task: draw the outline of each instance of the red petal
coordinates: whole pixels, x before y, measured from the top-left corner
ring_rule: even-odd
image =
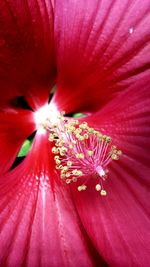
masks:
[[[1,174],[7,171],[11,166],[14,161],[16,156],[20,149],[22,144],[25,140],[35,129],[34,119],[32,113],[28,111],[20,110],[16,111],[14,111],[0,112],[0,174]]]
[[[97,1],[86,0],[86,6],[84,0],[77,1],[57,0],[55,10],[55,37],[57,61],[58,73],[58,89],[55,100],[61,109],[66,111],[83,110],[89,111],[93,109],[95,110],[103,104],[112,98],[115,93],[122,90],[143,75],[142,72],[149,72],[150,65],[149,60],[150,49],[149,42],[150,29],[149,25],[150,19],[150,1],[146,0],[141,3],[140,1],[130,1],[126,0],[120,1],[103,1],[95,0]]]
[[[8,99],[17,95],[25,95],[30,99],[34,94],[34,103],[32,103],[33,108],[40,106],[47,102],[52,83],[54,82],[54,66],[53,33],[53,12],[51,4],[51,1],[39,0],[40,1],[33,0],[20,2],[11,0],[7,1],[2,0],[0,3],[0,11],[1,15],[0,20],[1,27],[0,32],[0,56],[1,60],[0,67],[0,86],[2,89],[0,92],[1,101]]]
[[[91,239],[97,248],[109,265],[117,267],[122,266],[146,266],[149,259],[149,246],[150,242],[149,229],[150,222],[149,213],[149,193],[150,181],[149,176],[150,170],[149,166],[150,132],[150,93],[148,79],[135,84],[128,90],[124,92],[110,103],[102,110],[89,119],[89,123],[93,121],[93,126],[113,137],[114,143],[118,144],[122,150],[123,154],[121,158],[117,163],[113,162],[109,170],[109,179],[105,182],[105,187],[108,193],[107,197],[103,198],[93,189],[91,180],[91,187],[85,192],[81,193],[73,190],[75,202],[82,222]]]
[[[149,137],[150,129],[150,76],[145,76],[143,80],[138,81],[131,86],[108,104],[102,109],[93,116],[87,118],[87,121],[95,128],[111,136],[116,144],[123,150],[124,154],[136,159],[140,160],[144,164],[149,164],[148,151],[150,147]]]
[[[112,172],[110,172],[110,179],[109,184],[107,187],[108,196],[106,198],[102,198],[92,187],[86,192],[81,193],[74,190],[74,196],[77,208],[81,219],[87,232],[100,253],[110,266],[120,267],[121,266],[147,266],[147,262],[149,261],[149,244],[150,240],[149,235],[149,225],[150,223],[148,214],[149,210],[149,198],[150,196],[146,188],[138,183],[137,179],[139,179],[138,175],[134,175],[126,170],[126,166],[123,168],[117,168],[116,175]],[[132,162],[137,169],[137,173],[139,171],[136,162]]]
[[[50,170],[50,160],[48,146],[48,140],[46,135],[37,135],[34,142],[32,150],[22,164],[4,177],[0,179],[0,227],[1,231],[0,238],[0,261],[2,266],[30,266],[34,267],[39,266],[51,266],[55,267],[62,266],[76,267],[77,266],[90,267],[94,266],[92,263],[89,252],[82,233],[80,229],[80,224],[71,199],[69,192],[53,179],[57,178],[53,170]],[[53,163],[51,161],[51,168]]]

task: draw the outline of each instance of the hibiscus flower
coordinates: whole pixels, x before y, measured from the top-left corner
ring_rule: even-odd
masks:
[[[149,140],[150,126],[150,50],[149,39],[150,5],[149,1],[108,0],[62,0],[51,1],[47,0],[1,0],[0,5],[0,163],[0,266],[17,267],[23,266],[34,267],[56,267],[62,266],[72,267],[111,266],[120,267],[136,266],[149,267],[150,252],[149,191],[149,154],[150,144]],[[29,152],[20,163],[17,156],[25,140],[31,140],[31,135],[34,139]],[[72,115],[79,112],[85,115],[85,118],[71,119]],[[52,88],[56,84],[56,91],[52,98]],[[67,170],[72,167],[72,174]]]

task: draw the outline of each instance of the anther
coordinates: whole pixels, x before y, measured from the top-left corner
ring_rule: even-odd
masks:
[[[101,185],[100,184],[96,184],[95,189],[97,190],[95,191],[100,191],[101,189]]]
[[[107,194],[108,193],[104,190],[101,190],[100,194],[102,195],[100,196],[106,196]]]

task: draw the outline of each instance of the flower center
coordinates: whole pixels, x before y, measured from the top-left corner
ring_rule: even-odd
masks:
[[[56,120],[47,119],[44,125],[45,129],[49,132],[49,141],[54,143],[52,150],[54,157],[57,172],[60,174],[60,178],[68,184],[75,182],[85,180],[82,184],[77,187],[79,191],[84,191],[87,187],[87,183],[90,178],[95,178],[99,180],[95,187],[96,191],[99,191],[102,196],[104,196],[107,194],[103,187],[103,182],[107,177],[108,170],[107,167],[112,160],[118,160],[122,152],[115,147],[112,143],[111,137],[104,135],[98,131],[90,127],[86,121],[81,123],[75,119],[71,119],[64,117],[64,113],[59,113]]]
[[[34,113],[34,116],[37,129],[37,133],[40,134],[44,134],[46,133],[46,129],[45,125],[47,125],[47,122],[50,121],[51,121],[51,124],[58,123],[59,123],[59,120],[57,116],[58,115],[60,114],[56,107],[56,106],[51,103],[52,104],[47,104]],[[49,113],[49,117],[48,115]]]

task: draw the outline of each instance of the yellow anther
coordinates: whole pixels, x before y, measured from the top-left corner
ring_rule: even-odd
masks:
[[[89,133],[93,133],[94,131],[94,129],[89,127],[88,130]]]
[[[65,143],[63,139],[58,139],[56,142],[56,146],[62,147],[64,143]]]
[[[63,168],[63,165],[59,165],[58,168],[61,169]]]
[[[52,148],[52,153],[57,154],[58,153],[58,149],[55,147]]]
[[[67,130],[68,133],[73,133],[74,132],[76,128],[73,126],[69,126]]]
[[[85,129],[88,127],[88,123],[87,122],[84,122],[78,126],[80,127],[78,128]]]
[[[87,189],[87,186],[86,185],[82,185],[82,189],[83,191]]]
[[[107,136],[105,135],[103,135],[102,140],[105,141],[106,141]]]
[[[112,154],[111,157],[113,160],[118,160],[119,158],[120,157],[116,154]]]
[[[117,154],[117,149],[113,149],[112,152],[113,154]]]
[[[92,156],[94,153],[94,151],[92,150],[88,150],[87,152],[89,156]]]
[[[69,184],[70,184],[71,180],[72,179],[66,179],[66,183]]]
[[[99,139],[102,140],[103,136],[100,132],[96,132],[98,133],[96,134]]]
[[[67,161],[67,165],[68,167],[72,166],[72,161]]]
[[[69,123],[72,125],[75,125],[76,124],[74,119],[70,119]]]
[[[84,139],[88,139],[89,137],[89,135],[87,133],[83,135]]]
[[[60,148],[60,151],[65,152],[67,152],[67,148],[63,146]]]
[[[71,175],[68,171],[65,176],[68,177],[72,176]]]
[[[78,120],[74,120],[74,124],[77,125],[78,125],[79,121]]]
[[[54,160],[58,160],[59,158],[58,154],[57,156],[54,156]]]
[[[67,148],[63,146],[59,148],[58,148],[61,156],[64,156],[67,151]]]
[[[78,174],[78,170],[76,169],[75,168],[72,172],[73,175],[77,175]]]
[[[101,190],[100,194],[102,195],[100,196],[106,196],[107,194],[108,193],[104,190]]]
[[[113,145],[111,148],[112,150],[116,150],[117,147]]]
[[[80,135],[78,139],[81,141],[85,140],[84,139],[84,136]]]
[[[100,191],[101,189],[101,185],[100,184],[96,184],[95,189],[97,190],[95,191]]]
[[[68,167],[66,166],[65,166],[61,169],[66,172],[67,170],[68,172]]]
[[[56,165],[60,165],[61,163],[61,162],[58,158],[56,161]]]
[[[117,153],[118,155],[122,155],[122,151],[120,150],[118,150]]]
[[[61,173],[60,175],[61,179],[64,179],[66,177],[65,173]]]
[[[78,188],[78,191],[82,191],[82,186],[78,186],[77,190]]]
[[[98,131],[97,130],[93,130],[93,134],[96,135],[98,134]]]
[[[63,173],[62,172],[60,176],[61,178],[62,179],[63,179],[67,176]]]
[[[54,144],[58,147],[60,147],[64,144],[59,141],[61,140],[57,140],[56,144]]]
[[[76,158],[83,159],[84,159],[84,154],[82,153],[77,153],[76,156]]]
[[[65,122],[64,127],[68,129],[70,126],[67,122],[66,124]]]
[[[76,169],[75,168],[72,172],[73,175],[78,176],[82,176],[83,175],[82,171]]]
[[[78,171],[78,176],[82,176],[83,174],[83,172],[82,171]]]
[[[52,134],[50,134],[48,139],[50,142],[54,141],[54,135]]]
[[[88,188],[87,187],[86,185],[80,185],[82,186],[78,186],[77,190],[78,188],[78,191],[84,191]]]
[[[72,144],[75,144],[73,145],[77,144],[77,141],[76,140],[72,140]]]
[[[80,134],[82,131],[82,129],[78,128],[76,128],[75,133],[76,134]]]
[[[79,134],[77,134],[75,135],[77,139],[80,139],[81,135]]]
[[[111,137],[107,136],[106,135],[105,139],[107,143],[111,143]]]

